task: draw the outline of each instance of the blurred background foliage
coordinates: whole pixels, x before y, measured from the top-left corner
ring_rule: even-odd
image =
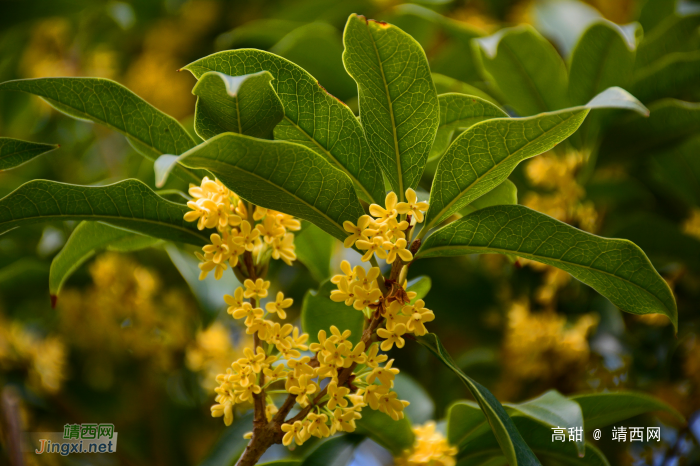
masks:
[[[597,443],[614,465],[698,464],[700,381],[700,116],[688,116],[684,130],[667,136],[662,146],[645,145],[631,154],[615,142],[644,140],[648,128],[626,113],[607,115],[617,124],[605,133],[598,160],[578,152],[545,154],[522,165],[510,178],[517,185],[519,202],[596,234],[631,239],[641,246],[676,293],[679,311],[679,335],[664,317],[624,315],[603,298],[558,269],[499,256],[436,259],[413,264],[411,276],[430,275],[433,284],[427,302],[438,318],[431,325],[464,371],[488,387],[502,401],[521,401],[553,388],[565,393],[622,389],[639,390],[662,398],[691,420],[689,429],[673,429],[664,418],[645,416],[630,425],[663,425],[661,444],[613,444],[606,435]],[[3,1],[0,5],[0,80],[56,76],[92,76],[114,79],[191,128],[195,99],[191,93],[194,77],[176,70],[196,59],[219,50],[252,47],[278,53],[308,70],[329,92],[357,110],[357,90],[342,65],[342,29],[350,12],[393,23],[412,34],[426,50],[439,92],[454,91],[489,96],[516,116],[507,99],[482,71],[473,40],[517,24],[529,23],[550,41],[566,61],[583,30],[602,17],[620,25],[638,21],[644,34],[634,76],[649,76],[677,62],[695,63],[694,75],[641,95],[629,89],[663,119],[664,96],[696,103],[700,97],[700,3],[657,0],[544,0],[425,0],[414,3],[386,0],[260,0],[256,1],[168,0],[108,1],[96,0]],[[220,464],[228,449],[240,448],[246,420],[227,429],[209,415],[215,374],[223,372],[247,341],[226,317],[222,295],[237,286],[232,273],[223,280],[197,282],[196,260],[190,252],[159,242],[135,251],[118,250],[101,253],[76,271],[52,310],[47,285],[50,262],[75,227],[74,222],[18,229],[0,236],[0,385],[14,387],[21,396],[26,431],[60,431],[66,422],[113,422],[120,433],[118,456],[104,461],[138,465]],[[102,127],[65,117],[29,94],[0,93],[0,135],[61,145],[61,149],[10,172],[0,172],[0,197],[29,180],[40,178],[80,184],[103,184],[133,176],[154,187],[153,164],[134,151],[123,137]],[[391,354],[407,377],[404,390],[418,392],[414,423],[443,418],[450,403],[468,397],[465,387],[422,348],[411,344]],[[330,270],[280,267],[270,273],[276,286],[295,299],[292,315],[298,315],[305,295],[338,267],[342,251],[310,230],[301,233],[314,248],[299,246],[298,255],[329,254]],[[391,464],[389,453],[371,445],[355,455],[354,464]],[[82,458],[31,455],[30,461],[51,464],[81,464]],[[174,180],[168,189],[183,189]]]

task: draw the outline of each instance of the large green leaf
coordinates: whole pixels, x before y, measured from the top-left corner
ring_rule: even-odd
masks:
[[[52,299],[59,293],[64,283],[77,268],[99,250],[104,249],[115,243],[125,244],[123,243],[144,238],[153,241],[157,239],[141,235],[131,231],[92,221],[83,221],[76,227],[62,249],[52,260],[49,278],[49,289]]]
[[[631,116],[610,127],[610,128],[602,142],[599,155],[600,159],[632,157],[657,151],[662,148],[680,142],[686,138],[697,134],[700,130],[700,103],[693,103],[670,99],[665,99],[650,105],[650,113],[648,119],[638,115]]]
[[[518,415],[512,417],[512,422],[522,434],[524,440],[539,458],[561,465],[572,466],[609,466],[607,459],[597,448],[590,443],[586,443],[586,456],[580,457],[575,443],[568,441],[568,431],[567,438],[564,442],[552,440],[552,428],[530,417]],[[492,432],[486,431],[470,438],[470,440],[459,453],[460,464],[480,464],[479,461],[500,454],[499,446]]]
[[[465,83],[448,76],[437,73],[432,73],[431,75],[438,94],[452,93],[456,93],[476,96],[481,98],[498,106],[498,101],[480,89],[471,85]]]
[[[0,232],[7,231],[21,226],[52,221],[73,220],[89,220],[105,222],[115,226],[161,239],[192,244],[201,246],[208,243],[208,233],[198,231],[195,224],[187,222],[182,218],[189,210],[186,206],[169,201],[159,196],[141,181],[130,179],[106,186],[92,187],[74,185],[42,180],[30,181],[0,200]]]
[[[249,441],[243,437],[246,432],[250,431],[253,418],[252,412],[237,419],[232,426],[222,430],[221,434],[207,454],[205,458],[199,464],[199,466],[234,466],[239,457],[243,452]]]
[[[440,111],[440,121],[435,139],[430,154],[429,161],[443,155],[452,141],[456,131],[462,132],[475,124],[488,119],[508,117],[506,113],[497,106],[479,97],[455,93],[447,93],[438,96]]]
[[[568,428],[583,427],[584,420],[581,408],[576,402],[568,399],[553,389],[536,398],[520,403],[504,403],[505,411],[513,418],[520,416],[526,416],[550,427],[559,427]],[[449,408],[447,418],[447,437],[450,444],[458,447],[460,451],[466,448],[473,438],[481,436],[489,431],[487,421],[480,409],[473,402],[463,401],[454,404]],[[579,454],[583,456],[585,449],[585,442],[581,440],[575,443]]]
[[[306,292],[302,305],[301,322],[303,331],[309,334],[310,343],[318,342],[318,331],[323,330],[330,336],[330,325],[335,325],[340,331],[351,330],[350,340],[355,344],[359,342],[362,336],[363,327],[365,318],[363,312],[357,310],[350,306],[346,306],[344,302],[335,302],[330,299],[330,293],[338,287],[326,279],[317,290],[310,290]]]
[[[0,171],[2,171],[18,167],[38,156],[50,152],[60,147],[57,145],[37,143],[9,138],[0,138]]]
[[[433,419],[435,414],[435,404],[430,395],[420,383],[408,375],[402,372],[395,376],[393,390],[398,394],[398,398],[409,402],[410,404],[404,408],[404,415],[414,424],[423,424]]]
[[[453,213],[461,209],[501,184],[521,161],[535,156],[551,149],[576,131],[592,108],[631,108],[644,113],[647,109],[624,90],[614,87],[597,95],[587,105],[523,118],[499,118],[483,121],[474,125],[458,137],[440,160],[431,189],[430,202],[423,231],[427,231]]]
[[[363,437],[353,434],[332,437],[321,441],[320,444],[311,451],[307,457],[303,459],[301,466],[345,466],[350,464],[353,457],[354,450]]]
[[[405,417],[397,421],[393,420],[389,415],[367,408],[362,410],[362,418],[356,421],[357,429],[357,434],[363,434],[367,436],[390,451],[396,457],[400,456],[403,451],[412,447],[415,438],[410,421]]]
[[[639,46],[635,63],[635,68],[640,70],[650,65],[670,53],[691,51],[696,46],[697,40],[700,35],[698,28],[700,25],[700,14],[678,15],[673,14],[663,20],[661,24],[650,33],[646,30],[644,39]]]
[[[101,123],[125,135],[135,148],[143,155],[153,160],[162,154],[181,154],[197,144],[179,122],[173,118],[160,111],[119,83],[104,78],[39,78],[10,81],[0,84],[0,90],[20,91],[36,95],[58,110],[74,118]],[[174,172],[182,179],[198,183],[201,177],[180,167]]]
[[[259,50],[243,49],[216,53],[185,66],[197,78],[212,70],[232,76],[237,76],[266,71],[270,72],[275,79],[272,84],[284,107],[285,117],[274,129],[274,138],[303,144],[334,163],[350,177],[356,185],[360,196],[372,202],[384,202],[383,178],[379,166],[372,156],[360,123],[347,106],[325,91],[316,79],[299,66],[279,56]]]
[[[344,101],[357,95],[357,88],[355,83],[345,70],[342,60],[343,45],[340,31],[329,24],[322,22],[312,22],[299,27],[290,32],[278,41],[269,51],[283,57],[301,67],[314,77],[333,95]]]
[[[650,156],[649,160],[650,172],[654,179],[667,190],[691,205],[700,206],[700,135],[690,138],[677,145],[660,151]]]
[[[493,35],[475,40],[479,44],[484,71],[492,78],[500,92],[520,116],[527,116],[568,107],[567,90],[567,71],[564,62],[551,44],[530,26],[519,26],[514,28],[505,28]]]
[[[437,95],[424,51],[412,37],[395,26],[382,22],[371,20],[352,14],[348,20],[344,34],[345,49],[343,57],[346,68],[358,85],[360,112],[360,118],[372,152],[381,165],[393,189],[402,201],[406,188],[416,188],[423,173],[439,123],[439,108]]]
[[[424,336],[419,336],[415,339],[428,349],[459,377],[473,395],[486,418],[492,430],[498,445],[511,466],[534,465],[540,464],[530,448],[526,443],[501,404],[487,389],[469,377],[460,370],[446,351],[435,334],[429,333]]]
[[[662,277],[658,274],[640,248],[627,240],[603,238],[584,232],[552,218],[523,206],[504,206],[489,207],[475,212],[438,230],[427,239],[417,253],[415,258],[420,258],[487,253],[496,253],[527,258],[560,268],[594,289],[624,311],[636,314],[661,313],[667,315],[677,328],[677,310],[672,292]]]
[[[180,163],[188,167],[207,169],[229,188],[246,200],[262,207],[274,209],[309,221],[342,241],[348,234],[342,227],[344,221],[356,222],[364,213],[349,178],[325,159],[305,146],[284,141],[270,141],[233,133],[224,133],[208,140],[180,157]]]
[[[191,92],[198,97],[195,112],[195,129],[198,135],[205,140],[224,132],[234,132],[255,137],[271,139],[273,129],[284,117],[284,109],[271,84],[273,77],[269,72],[263,72],[240,76],[230,76],[217,72],[211,72],[203,74]]]
[[[307,267],[313,278],[320,283],[330,277],[330,263],[333,251],[337,245],[337,241],[331,236],[312,224],[305,224],[299,233],[296,234],[294,242],[296,255],[298,260]]]
[[[505,181],[495,188],[477,199],[460,211],[460,214],[465,215],[477,210],[496,205],[514,205],[518,203],[517,196],[517,188],[515,184],[507,179]]]
[[[682,415],[669,405],[664,402],[646,394],[631,392],[608,392],[604,393],[585,394],[572,396],[571,399],[575,401],[580,405],[583,412],[585,423],[585,430],[590,431],[597,428],[601,428],[644,413],[655,411],[664,411],[670,414],[679,424],[684,424],[685,420]]]
[[[587,29],[579,40],[573,52],[571,59],[568,90],[571,104],[576,105],[583,105],[595,96],[609,87],[616,86],[625,87],[630,79],[635,60],[636,41],[633,33],[631,39],[621,27],[611,22],[602,20],[595,23]]]
[[[698,82],[700,82],[700,51],[684,53],[674,53],[667,56],[650,66],[636,73],[631,90],[633,94],[643,102],[647,103],[663,97],[678,97],[683,95],[689,88],[698,89]]]

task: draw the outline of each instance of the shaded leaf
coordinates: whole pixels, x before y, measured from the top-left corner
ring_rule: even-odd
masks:
[[[318,334],[319,330],[325,330],[327,335],[330,335],[330,327],[334,324],[340,331],[351,330],[351,335],[348,339],[355,345],[361,340],[365,316],[362,311],[358,311],[351,306],[346,306],[344,302],[335,302],[330,299],[331,291],[338,287],[326,279],[317,290],[310,290],[306,292],[302,305],[301,318],[302,330],[309,335],[309,343],[318,342]]]
[[[272,141],[254,138],[234,133],[224,133],[208,140],[180,157],[180,163],[192,168],[207,169],[230,189],[247,201],[259,206],[276,210],[307,220],[342,241],[348,234],[342,227],[344,221],[356,222],[364,212],[349,179],[333,165],[304,146],[283,141]]]
[[[77,226],[61,250],[52,260],[49,278],[49,290],[52,296],[57,295],[65,282],[76,269],[99,250],[104,249],[115,243],[119,243],[123,247],[130,241],[140,238],[156,241],[155,239],[102,223],[91,221],[84,221]]]
[[[362,437],[350,434],[351,435],[342,435],[330,438],[323,441],[302,461],[301,466],[344,466],[349,465],[355,449]]]
[[[184,221],[183,216],[189,209],[184,205],[171,202],[157,195],[141,181],[130,179],[106,186],[92,187],[74,185],[42,180],[30,181],[0,200],[0,233],[21,226],[59,220],[85,220],[100,221],[135,232],[166,240],[193,244],[201,246],[208,243],[208,233],[198,231],[195,224]]]
[[[0,171],[7,170],[20,166],[38,156],[50,152],[60,147],[57,145],[37,143],[9,138],[0,137]]]
[[[491,76],[500,92],[520,116],[527,116],[568,107],[567,90],[567,72],[565,64],[552,45],[530,26],[517,26],[519,27],[502,29],[492,36],[476,39],[480,50],[484,71]]]
[[[636,115],[631,116],[610,127],[602,141],[599,155],[599,159],[632,157],[656,151],[668,145],[675,144],[690,136],[697,134],[700,130],[700,103],[693,103],[670,99],[663,99],[649,106],[650,113],[648,118]]]
[[[225,132],[234,132],[260,138],[271,138],[274,127],[282,120],[284,113],[282,105],[271,84],[273,77],[269,72],[264,71],[257,73],[240,76],[231,76],[217,72],[208,72],[201,76],[191,92],[197,96],[194,127],[197,134],[205,140]]]
[[[691,87],[697,88],[697,84],[700,79],[700,51],[669,54],[654,64],[636,73],[631,89],[632,93],[643,102],[647,103],[663,97],[679,97]]]
[[[63,113],[74,118],[100,123],[125,135],[131,144],[143,155],[152,160],[163,154],[181,154],[197,144],[177,120],[157,109],[117,82],[101,78],[67,78],[44,78],[9,81],[0,84],[0,90],[20,91],[39,96],[50,105]],[[184,180],[199,183],[201,177],[178,166],[176,172],[178,177]]]
[[[487,253],[497,253],[522,257],[560,268],[594,289],[624,311],[636,314],[661,313],[668,316],[676,328],[677,324],[677,312],[674,297],[668,285],[653,267],[641,249],[627,240],[603,238],[584,232],[552,218],[523,206],[495,206],[477,211],[436,231],[423,243],[415,258],[435,257]]]
[[[383,178],[379,166],[372,156],[361,126],[354,114],[346,105],[327,93],[317,80],[303,69],[287,60],[271,53],[258,50],[243,49],[216,53],[185,66],[197,79],[209,71],[216,71],[232,76],[237,76],[267,71],[275,78],[272,84],[284,107],[285,117],[274,129],[274,138],[299,143],[320,154],[343,170],[356,185],[359,195],[368,201],[383,202],[384,198]]]
[[[430,395],[421,384],[405,373],[400,373],[395,376],[393,390],[397,392],[399,399],[409,401],[410,404],[404,408],[404,412],[408,419],[414,424],[423,424],[434,419],[435,409],[435,404]]]
[[[670,414],[681,425],[685,424],[685,419],[674,408],[662,401],[646,394],[631,392],[608,392],[602,393],[575,395],[570,398],[579,404],[583,412],[585,423],[584,427],[586,431],[607,426],[644,413],[656,411],[664,411]]]
[[[329,278],[331,274],[330,267],[330,263],[333,251],[337,243],[333,237],[312,224],[308,224],[303,226],[302,230],[296,234],[294,242],[296,255],[298,260],[307,267],[313,278],[319,283]]]
[[[645,35],[644,39],[639,46],[635,63],[635,68],[640,70],[648,66],[667,55],[676,52],[684,52],[691,51],[694,46],[694,39],[696,40],[700,34],[698,28],[700,25],[700,14],[680,15],[675,14],[667,17],[659,24],[659,27],[650,32],[645,30]]]
[[[406,286],[406,290],[417,293],[417,294],[414,300],[423,299],[427,295],[430,290],[432,285],[432,281],[430,277],[426,275],[416,277],[408,281]]]
[[[492,430],[498,445],[511,466],[534,465],[539,465],[540,463],[526,443],[501,404],[487,389],[463,373],[457,366],[441,344],[436,335],[429,333],[424,336],[417,336],[416,340],[434,354],[450,369],[454,372],[467,387],[476,400],[487,420]]]
[[[506,113],[497,106],[479,97],[454,93],[438,95],[440,121],[434,142],[430,153],[429,160],[441,157],[445,152],[452,141],[456,132],[462,132],[477,123],[490,119],[508,117]]]
[[[423,173],[439,122],[439,110],[437,96],[424,51],[413,38],[395,26],[385,23],[367,19],[353,14],[348,20],[344,35],[345,50],[343,56],[346,68],[358,85],[361,122],[374,157],[380,164],[394,191],[403,201],[406,188],[416,188]]]
[[[498,101],[485,92],[478,88],[460,81],[448,76],[437,73],[432,73],[431,75],[438,94],[452,93],[456,93],[476,96],[481,98],[498,106]]]
[[[460,213],[463,215],[488,207],[496,205],[514,205],[518,203],[517,196],[517,187],[509,180],[507,179],[492,190],[488,192],[465,207]]]
[[[199,466],[234,466],[239,457],[243,452],[248,442],[242,435],[249,431],[252,424],[253,414],[249,413],[235,420],[234,424],[223,431],[210,450],[203,461],[199,463]]]
[[[362,412],[362,418],[356,421],[357,428],[356,433],[363,434],[367,436],[388,450],[395,456],[400,456],[403,451],[412,447],[415,438],[410,421],[405,417],[397,421],[393,420],[390,416],[382,412],[370,409],[364,409]]]

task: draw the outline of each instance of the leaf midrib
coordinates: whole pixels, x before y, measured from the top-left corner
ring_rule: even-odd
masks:
[[[274,184],[269,180],[259,175],[254,172],[245,170],[238,166],[210,158],[194,156],[188,159],[195,161],[198,159],[221,167],[232,168],[248,175],[256,178],[265,182],[265,183],[283,191],[292,197],[316,212],[328,221],[342,232],[343,236],[347,236],[344,230],[338,223],[316,207],[296,195],[284,187]]]
[[[381,74],[382,79],[385,89],[385,94],[387,98],[387,102],[389,107],[389,112],[391,120],[394,144],[395,157],[397,166],[397,174],[399,186],[399,201],[404,202],[403,175],[401,164],[400,153],[398,145],[398,138],[396,132],[396,127],[392,101],[384,71],[382,61],[372,32],[368,24],[366,24],[367,32],[374,49]]]
[[[57,146],[48,145],[46,149],[37,147],[24,149],[4,155],[0,155],[0,160],[3,160],[7,158],[19,155],[27,152],[40,151],[38,155],[54,150],[58,148]]]
[[[614,277],[620,280],[630,284],[652,296],[661,304],[664,309],[670,311],[662,301],[654,294],[635,283],[611,273],[585,265],[569,262],[559,259],[542,256],[538,256],[513,250],[483,246],[439,246],[427,249],[426,251],[436,251],[452,249],[486,250],[493,251],[497,253],[515,255],[539,262],[543,259],[547,260],[571,265],[583,268]],[[416,255],[419,256],[420,252]]]
[[[425,230],[432,228],[436,223],[440,221],[447,211],[458,201],[475,185],[490,174],[494,170],[503,163],[508,161],[512,158],[535,142],[540,138],[567,122],[576,115],[579,113],[574,110],[568,118],[564,119],[553,127],[550,130],[534,140],[529,142],[510,154],[500,162],[493,165],[484,174],[479,176],[468,186],[450,201],[435,217],[431,218],[430,222],[423,227],[427,229]],[[483,120],[490,122],[497,120],[509,121],[514,119],[505,118],[501,119],[497,119]],[[469,129],[471,129],[483,122],[478,122]],[[442,159],[443,161],[445,159],[444,155]]]

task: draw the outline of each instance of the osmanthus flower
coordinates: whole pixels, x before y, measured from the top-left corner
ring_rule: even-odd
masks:
[[[355,243],[359,249],[366,251],[362,257],[362,261],[366,262],[370,260],[375,253],[379,258],[384,259],[387,257],[384,249],[383,248],[384,241],[383,237],[379,236],[375,236],[374,238],[366,240],[359,240]]]
[[[354,364],[358,365],[363,364],[367,361],[367,356],[365,353],[365,344],[363,341],[359,341],[353,350],[347,353],[344,364],[344,367],[347,368]]]
[[[330,295],[330,299],[336,302],[344,302],[348,306],[353,304],[356,298],[354,290],[354,282],[348,282],[347,277],[341,277],[338,283],[338,290],[332,290]]]
[[[349,283],[353,281],[355,277],[355,272],[348,261],[343,260],[340,265],[341,270],[344,275],[336,275],[331,278],[331,283],[336,284],[340,283],[342,278],[346,278],[347,282]],[[354,269],[357,270],[357,267]]]
[[[453,466],[457,463],[455,458],[458,452],[457,448],[449,445],[447,440],[436,428],[436,424],[433,420],[423,425],[414,426],[413,431],[415,436],[415,440],[412,448],[405,451],[401,457],[395,459],[395,466],[423,466],[427,465],[436,466]]]
[[[333,435],[336,431],[352,433],[356,430],[355,420],[360,419],[362,414],[353,409],[346,409],[336,408],[333,414],[331,433]]]
[[[244,302],[244,292],[243,288],[238,287],[235,291],[233,295],[224,295],[224,302],[230,306],[226,309],[228,314],[233,314],[234,311],[242,306]]]
[[[367,367],[374,368],[388,359],[388,356],[383,354],[379,354],[379,344],[375,344],[370,347],[370,351],[367,355]]]
[[[428,332],[424,324],[435,319],[434,313],[430,310],[425,308],[425,301],[419,298],[414,304],[403,307],[402,312],[407,316],[408,316],[405,322],[407,331],[412,332],[420,336],[424,335]]]
[[[277,293],[275,301],[269,302],[265,305],[265,309],[269,312],[273,314],[277,314],[280,319],[286,319],[286,313],[285,309],[290,307],[293,303],[293,298],[285,298],[283,293],[281,291]]]
[[[344,241],[344,246],[348,248],[352,247],[358,239],[362,239],[367,234],[376,234],[375,230],[366,231],[372,222],[372,218],[367,215],[363,215],[358,220],[356,225],[349,221],[343,221],[343,227],[348,233],[352,233]]]
[[[388,391],[386,393],[382,393],[379,397],[378,403],[379,405],[379,411],[383,412],[391,417],[395,420],[404,419],[404,408],[410,403],[407,401],[399,400],[396,392]]]
[[[245,319],[245,323],[246,327],[251,327],[256,319],[260,318],[264,315],[264,311],[260,308],[254,307],[248,302],[244,302],[240,307],[236,308],[233,312],[229,312],[234,319]]]
[[[292,424],[283,424],[281,427],[282,431],[286,433],[283,437],[283,445],[288,446],[294,441],[299,445],[303,444],[303,439],[300,435],[303,428],[303,425],[301,421],[296,421]]]
[[[396,209],[399,214],[406,214],[411,216],[416,219],[417,222],[422,223],[424,219],[423,212],[427,211],[429,206],[428,202],[418,202],[416,193],[412,188],[408,188],[405,193],[406,202],[402,202],[396,205]]]
[[[399,348],[403,348],[405,341],[402,335],[406,333],[406,326],[403,324],[397,324],[390,328],[386,328],[388,329],[381,328],[377,330],[377,334],[379,337],[384,339],[380,346],[383,351],[388,351],[395,345]]]
[[[328,425],[328,416],[325,414],[321,414],[309,413],[307,417],[308,423],[305,427],[307,431],[310,435],[315,436],[319,438],[324,438],[330,436],[330,429]]]
[[[396,259],[397,255],[405,262],[409,262],[413,259],[413,255],[410,251],[406,249],[407,243],[406,239],[399,239],[393,243],[389,241],[383,241],[382,246],[387,252],[386,262],[389,264],[393,263]]]
[[[392,368],[394,360],[393,359],[388,361],[384,367],[375,367],[372,371],[366,378],[367,383],[373,384],[377,378],[381,383],[381,384],[390,388],[393,387],[393,381],[395,377],[400,371],[396,368]]]
[[[330,326],[331,334],[328,339],[335,344],[339,346],[342,345],[346,345],[348,352],[352,347],[352,343],[348,340],[352,333],[349,329],[342,332],[334,325]]]
[[[387,194],[385,201],[385,206],[384,208],[376,204],[370,204],[369,210],[371,215],[376,218],[377,223],[385,223],[396,218],[399,213],[397,209],[398,197],[393,191]]]
[[[244,294],[244,298],[254,298],[258,299],[267,297],[268,293],[268,289],[270,286],[270,282],[259,278],[254,281],[247,278],[244,282],[245,289]]]
[[[212,237],[212,244],[204,247],[204,254],[198,254],[201,270],[200,279],[205,279],[209,272],[214,271],[215,279],[220,279],[227,268],[224,262],[228,261],[228,265],[245,276],[249,276],[249,271],[244,270],[246,264],[242,264],[238,257],[247,253],[252,254],[253,263],[262,268],[261,259],[264,263],[271,258],[275,260],[282,260],[290,266],[296,258],[293,231],[298,231],[301,227],[300,222],[292,216],[257,206],[249,206],[253,209],[252,219],[248,214],[249,209],[244,201],[218,181],[204,177],[200,186],[191,185],[189,191],[194,199],[187,204],[191,210],[184,215],[184,219],[189,222],[197,222],[198,229],[217,228],[217,237]]]

